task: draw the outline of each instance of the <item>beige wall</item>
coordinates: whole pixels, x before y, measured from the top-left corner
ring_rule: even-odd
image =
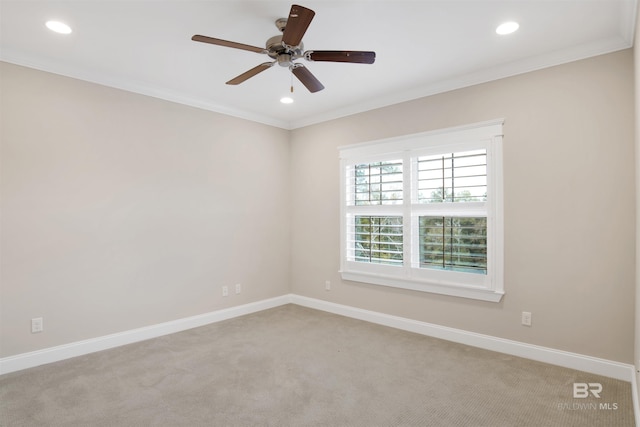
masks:
[[[633,57],[631,49],[404,103],[292,131],[292,290],[296,294],[518,341],[629,363],[633,361],[635,230],[633,92]],[[504,155],[505,217],[505,296],[500,304],[342,281],[339,277],[339,181],[338,146],[481,121],[505,117]],[[521,311],[532,311],[533,327],[520,326]],[[324,280],[332,280],[332,291],[324,291]]]
[[[12,65],[2,64],[0,110],[2,215],[1,220],[0,357],[7,356],[171,320],[292,292],[302,295],[457,328],[629,363],[633,362],[635,245],[633,54],[628,50],[391,106],[289,132],[259,124]],[[505,297],[499,304],[341,281],[339,277],[339,247],[338,146],[486,120],[505,117]],[[219,287],[242,282],[243,294],[222,298]],[[45,334],[30,334],[29,319],[41,316],[45,318]],[[533,312],[533,327],[519,325],[522,310]],[[324,291],[324,280],[332,280],[332,291]]]
[[[289,293],[289,152],[288,131],[17,66],[1,63],[1,173],[2,182],[0,330],[2,357],[181,318]],[[30,334],[30,318],[44,316],[45,333]],[[221,285],[243,284],[242,294],[221,297]]]

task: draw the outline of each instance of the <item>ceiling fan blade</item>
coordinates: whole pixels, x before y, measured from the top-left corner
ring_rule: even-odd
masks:
[[[307,51],[304,55],[307,60],[314,61],[342,62],[353,63],[374,64],[376,55],[375,52],[367,51]]]
[[[210,37],[199,35],[195,35],[191,38],[194,41],[212,44],[227,47],[245,50],[254,52],[259,53],[266,53],[266,49],[254,46],[244,44]]]
[[[292,69],[292,72],[307,89],[312,93],[314,93],[324,89],[324,87],[316,77],[305,67],[297,63],[297,66]]]
[[[282,42],[289,46],[296,46],[300,45],[301,41],[315,14],[313,10],[297,5],[292,5],[283,35]]]
[[[243,73],[229,81],[225,84],[232,85],[237,85],[260,73],[260,72],[264,71],[275,64],[271,62],[267,62],[259,65]]]

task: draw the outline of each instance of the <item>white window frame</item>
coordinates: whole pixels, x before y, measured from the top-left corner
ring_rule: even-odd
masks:
[[[341,278],[347,280],[494,302],[499,302],[504,294],[503,262],[504,258],[503,194],[503,167],[502,146],[504,118],[491,121],[340,147],[341,219],[340,223],[341,247]],[[428,211],[436,211],[443,216],[478,215],[487,217],[487,274],[480,274],[422,268],[418,268],[418,231],[417,227],[418,217]],[[465,151],[475,149],[487,149],[487,202],[465,203],[465,212],[461,214],[457,207],[447,203],[426,206],[417,202],[415,160],[418,156]],[[403,217],[403,237],[404,261],[402,266],[389,265],[352,261],[349,256],[348,240],[350,231],[348,225],[349,218],[356,215],[386,216],[399,215]],[[356,206],[348,203],[349,188],[347,169],[353,165],[396,159],[403,159],[403,203],[395,205]]]

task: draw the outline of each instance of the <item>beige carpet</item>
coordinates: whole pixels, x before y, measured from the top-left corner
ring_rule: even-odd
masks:
[[[0,377],[0,425],[9,427],[20,426],[502,426],[634,426],[630,383],[478,349],[292,305],[288,305],[235,319],[139,343],[6,375]],[[574,382],[603,384],[600,398],[573,399]]]

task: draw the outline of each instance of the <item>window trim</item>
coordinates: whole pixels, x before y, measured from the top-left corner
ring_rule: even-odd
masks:
[[[340,271],[342,279],[405,289],[494,302],[499,302],[504,294],[504,252],[502,143],[504,118],[490,121],[339,147],[340,155],[340,232],[341,256]],[[421,154],[464,151],[472,147],[487,148],[487,185],[488,199],[480,211],[487,216],[487,275],[449,271],[414,268],[411,250],[416,236],[412,226],[404,227],[405,264],[401,266],[372,264],[348,260],[347,233],[347,215],[360,215],[354,212],[367,212],[366,215],[378,216],[385,215],[402,215],[407,225],[415,222],[424,211],[411,209],[416,205],[411,179],[405,179],[403,191],[403,203],[399,205],[379,205],[354,208],[347,205],[347,165],[389,160],[393,157],[403,159],[405,177],[412,173],[411,159]],[[436,207],[446,214],[447,206]]]

